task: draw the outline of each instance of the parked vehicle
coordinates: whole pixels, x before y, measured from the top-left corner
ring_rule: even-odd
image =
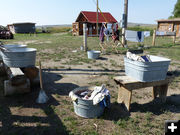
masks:
[[[0,26],[0,39],[13,39],[14,37],[11,31],[6,28],[7,27]]]

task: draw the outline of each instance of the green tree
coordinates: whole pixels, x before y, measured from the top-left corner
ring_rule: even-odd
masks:
[[[172,11],[173,15],[174,16],[169,17],[171,18],[174,17],[172,18],[176,18],[180,17],[180,0],[177,0],[176,4],[175,5],[173,13]]]

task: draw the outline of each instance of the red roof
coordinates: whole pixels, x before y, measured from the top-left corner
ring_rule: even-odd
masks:
[[[94,23],[96,23],[97,21],[97,13],[95,12],[85,11],[81,11],[80,14],[77,19],[76,21],[77,23],[80,18],[82,14],[87,20],[87,22]],[[115,23],[118,21],[108,12],[102,12],[102,15],[99,11],[98,16],[98,22],[100,23],[106,22],[107,21],[109,23]]]

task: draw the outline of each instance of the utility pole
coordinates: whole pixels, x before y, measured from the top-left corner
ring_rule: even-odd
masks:
[[[128,0],[124,0],[124,12],[122,20],[122,40],[123,48],[126,44],[127,46],[127,42],[125,38],[125,32],[127,27],[128,17]]]
[[[96,25],[97,35],[97,37],[99,33],[98,31],[99,27],[98,29],[98,17],[99,19],[98,13],[98,9],[99,5],[98,4],[98,0],[97,1],[97,21]]]

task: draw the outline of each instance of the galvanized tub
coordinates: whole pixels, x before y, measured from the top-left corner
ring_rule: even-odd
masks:
[[[88,58],[91,59],[95,59],[99,58],[101,52],[100,51],[96,51],[92,50],[91,51],[87,51]]]
[[[8,49],[8,51],[6,51],[2,52],[3,60],[3,61],[5,64],[6,65],[9,67],[33,67],[35,66],[36,56],[36,52],[37,50],[33,48],[10,48],[12,49]]]
[[[142,82],[149,82],[163,80],[167,77],[166,76],[170,62],[171,60],[169,59],[157,56],[150,55],[150,58],[152,62],[144,62],[136,61],[129,59],[125,56],[124,59],[125,71],[126,75],[131,77]]]
[[[8,44],[6,45],[2,45],[2,47],[6,49],[17,48],[26,48],[28,46],[26,45],[16,45]],[[2,60],[2,53],[0,49],[0,60]]]
[[[95,105],[93,105],[93,100],[84,100],[80,98],[79,98],[75,101],[73,101],[74,109],[75,113],[79,116],[86,118],[93,118],[98,117],[102,115],[104,111],[104,107],[100,106],[99,104]],[[95,88],[93,87],[80,87],[73,90],[75,91],[80,90],[78,91],[89,89],[87,90],[92,90]]]

